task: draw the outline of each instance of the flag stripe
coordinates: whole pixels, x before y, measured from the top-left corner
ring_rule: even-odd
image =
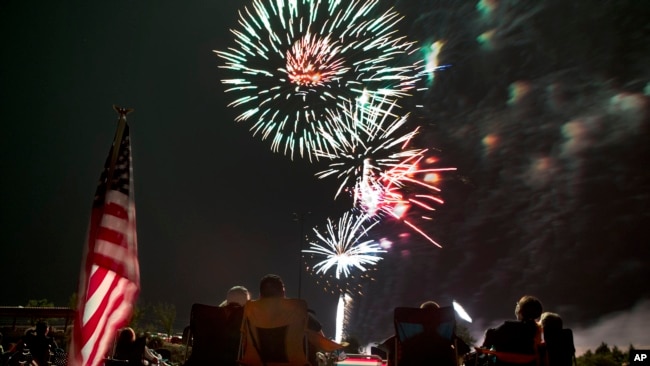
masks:
[[[128,249],[118,245],[116,245],[110,241],[98,240],[97,242],[97,246],[96,250],[97,254],[105,256],[107,260],[117,261],[121,261],[124,257],[128,256]]]
[[[84,360],[89,360],[95,357],[89,357],[92,353],[91,351],[99,346],[98,340],[102,339],[101,335],[104,330],[104,326],[102,319],[106,314],[108,297],[104,297],[100,299],[100,303],[96,305],[95,311],[91,313],[83,324],[83,339],[87,340],[83,345],[81,351]],[[90,308],[86,308],[85,311],[90,311]],[[92,365],[92,362],[88,362],[87,365]]]
[[[125,241],[124,232],[117,231],[113,228],[119,228],[120,225],[126,227],[126,223],[120,223],[115,220],[109,216],[105,216],[102,220],[102,226],[98,229],[96,243],[102,241],[109,242],[114,245],[123,246],[129,246]],[[94,250],[97,251],[97,248]]]
[[[100,308],[105,306],[104,302],[106,301],[105,295],[112,290],[112,284],[115,278],[115,272],[106,270],[105,268],[101,268],[97,266],[93,266],[93,272],[90,278],[89,289],[95,290],[89,294],[84,311],[84,316],[82,326],[86,327],[90,321],[90,317],[98,313],[98,310],[105,310]]]
[[[112,191],[107,194],[107,202],[104,211],[105,215],[110,215],[124,220],[128,220],[128,211],[124,208],[128,206],[128,202],[121,203],[119,202],[113,202],[109,201],[109,197],[114,193],[117,195],[123,196],[125,195],[119,192]]]
[[[123,293],[126,280],[115,278],[111,285],[111,290],[104,299],[104,309],[101,313],[97,313],[96,325],[92,327],[92,332],[89,336],[89,341],[82,350],[82,354],[85,354],[85,359],[98,359],[100,362],[112,342],[97,342],[97,339],[112,339],[117,331],[117,327],[113,330],[107,326],[108,320],[114,312],[116,308],[120,306],[124,297]],[[122,315],[122,312],[114,315]],[[123,316],[118,317],[122,318]]]

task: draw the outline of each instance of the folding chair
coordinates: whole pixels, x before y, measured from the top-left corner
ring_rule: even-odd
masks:
[[[453,307],[433,308],[413,308],[399,307],[394,310],[395,342],[395,365],[400,366],[421,365],[454,366],[458,364],[458,356],[455,345],[455,331],[456,321]]]
[[[239,364],[249,366],[304,366],[309,365],[307,358],[307,342],[306,338],[307,324],[307,305],[305,300],[280,298],[262,298],[258,300],[249,301],[245,306],[241,330],[242,334],[241,339]]]
[[[561,329],[557,332],[549,332],[545,331],[544,336],[546,350],[548,358],[548,362],[549,366],[569,366],[576,365],[575,352],[575,347],[573,339],[573,334],[571,329]]]
[[[240,331],[243,314],[243,307],[235,305],[230,305],[223,307],[219,307],[201,304],[193,304],[190,316],[190,329],[188,338],[192,338],[192,350],[189,358],[185,364],[187,366],[219,366],[236,365],[240,340]]]

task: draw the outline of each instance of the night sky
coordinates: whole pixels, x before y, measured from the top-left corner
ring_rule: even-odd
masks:
[[[395,242],[374,270],[372,283],[363,283],[364,295],[354,297],[348,332],[366,343],[390,336],[392,309],[433,299],[445,306],[458,300],[476,320],[469,327],[479,339],[485,328],[513,316],[514,303],[523,293],[539,296],[546,310],[558,312],[574,331],[578,348],[594,348],[601,343],[650,347],[646,324],[650,324],[650,211],[649,134],[650,98],[650,2],[630,0],[602,1],[501,1],[493,13],[481,17],[474,1],[380,1],[381,10],[392,6],[406,17],[398,27],[400,33],[419,43],[444,38],[447,42],[440,60],[451,67],[437,73],[432,88],[413,97],[409,124],[422,127],[416,142],[435,151],[441,167],[457,167],[457,171],[443,174],[440,185],[445,202],[425,228],[444,246],[440,250],[413,234]],[[214,52],[234,45],[230,28],[237,27],[237,11],[249,1],[132,2],[119,0],[108,3],[4,1],[0,7],[0,50],[1,169],[3,174],[0,205],[2,306],[24,305],[30,299],[46,299],[65,307],[76,288],[94,190],[117,125],[113,104],[136,109],[129,117],[132,138],[142,302],[175,304],[178,330],[188,323],[191,303],[218,304],[232,285],[245,285],[257,296],[257,283],[264,274],[275,273],[284,277],[289,296],[298,296],[301,230],[308,234],[329,217],[336,219],[351,206],[348,197],[334,198],[337,182],[313,177],[324,166],[270,152],[269,143],[251,135],[245,122],[235,123],[236,110],[225,107],[231,100],[220,80],[228,76]],[[310,273],[303,272],[301,293],[324,323],[326,334],[333,337],[336,295],[325,293]],[[403,225],[388,222],[379,226],[380,235],[395,237],[408,232]],[[477,37],[492,29],[490,43],[477,42]],[[305,219],[294,221],[294,212]]]

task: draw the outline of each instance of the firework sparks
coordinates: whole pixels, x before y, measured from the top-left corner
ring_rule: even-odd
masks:
[[[351,310],[351,306],[353,299],[348,293],[340,293],[338,301],[336,315],[335,342],[341,343],[344,338],[348,334],[345,334],[345,330],[348,324],[348,319],[350,316]]]
[[[383,258],[376,254],[386,252],[373,240],[365,240],[366,235],[373,226],[377,224],[377,220],[364,227],[369,218],[365,215],[356,216],[347,211],[336,223],[328,218],[325,232],[321,233],[314,227],[314,231],[319,241],[312,241],[309,248],[302,251],[304,253],[310,253],[325,257],[325,259],[319,262],[313,267],[316,274],[325,273],[335,266],[335,276],[337,280],[342,276],[349,277],[351,273],[351,268],[355,268],[365,272],[368,266],[374,265]]]
[[[370,97],[389,97],[395,99],[408,95],[414,89],[423,68],[423,61],[414,57],[415,45],[398,36],[396,26],[402,17],[392,9],[381,13],[378,9],[379,0],[355,0],[344,2],[337,0],[315,1],[303,0],[253,0],[251,8],[245,7],[239,14],[239,28],[231,30],[237,46],[214,52],[226,63],[220,66],[230,75],[221,81],[236,98],[228,105],[241,110],[235,121],[252,121],[252,134],[271,140],[271,150],[292,156],[297,155],[316,158],[315,151],[330,151],[331,141],[323,138],[320,131],[330,131],[330,118],[338,108],[338,103]]]
[[[454,309],[461,319],[462,319],[470,323],[472,322],[472,319],[466,311],[459,303],[454,300],[452,303]]]
[[[429,213],[435,210],[435,205],[444,203],[437,193],[441,190],[434,185],[440,172],[454,170],[456,168],[422,168],[423,164],[429,166],[436,160],[427,156],[428,149],[409,148],[409,144],[418,131],[418,127],[405,133],[404,132],[408,115],[400,116],[393,113],[396,103],[385,99],[375,100],[371,98],[365,103],[346,103],[341,105],[341,112],[335,116],[336,126],[331,132],[322,131],[324,136],[333,141],[334,153],[320,153],[332,160],[327,169],[317,173],[316,177],[323,178],[333,176],[342,181],[334,197],[336,198],[344,191],[352,194],[354,207],[371,217],[387,215],[402,222],[434,245],[441,246],[415,223],[420,220],[430,220],[429,216],[421,215],[418,220],[407,219],[407,213],[413,209],[423,212]],[[330,133],[341,135],[336,140]]]
[[[439,57],[445,42],[440,40],[431,43],[428,47],[424,47],[422,51],[424,55],[425,66],[423,72],[426,76],[428,80],[427,83],[427,87],[430,87],[435,77],[435,73],[438,71],[443,70],[449,67],[449,65],[440,65]]]
[[[441,245],[428,235],[423,229],[407,216],[410,209],[425,213],[420,215],[419,220],[431,220],[427,215],[435,210],[435,205],[445,203],[437,194],[441,190],[433,184],[438,180],[438,172],[457,170],[454,168],[419,168],[422,164],[427,162],[432,163],[436,160],[432,158],[425,158],[427,150],[422,150],[421,154],[406,159],[395,165],[389,170],[382,174],[381,180],[384,190],[380,203],[375,210],[385,213],[402,222],[434,245],[441,247]]]
[[[335,199],[342,191],[356,192],[371,200],[384,191],[383,186],[378,182],[383,170],[391,169],[401,161],[421,154],[422,149],[407,149],[408,142],[417,134],[418,128],[403,134],[398,134],[407,121],[408,114],[400,116],[393,113],[396,108],[395,102],[382,98],[378,100],[370,98],[368,102],[342,103],[331,119],[337,122],[329,131],[321,131],[322,136],[326,138],[334,148],[332,152],[326,151],[317,151],[318,156],[326,157],[332,161],[327,169],[317,173],[317,177],[322,179],[333,175],[342,182],[336,192]]]

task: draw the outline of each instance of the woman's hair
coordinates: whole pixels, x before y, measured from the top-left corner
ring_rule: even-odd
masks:
[[[118,334],[115,346],[114,358],[123,360],[127,360],[131,357],[133,349],[133,345],[136,339],[136,335],[133,329],[129,327],[121,329]]]
[[[544,330],[544,331],[551,330],[561,330],[563,327],[563,322],[561,317],[556,313],[549,312],[545,312],[541,314],[540,322]]]
[[[129,327],[125,327],[127,328],[122,328],[119,333],[117,341],[117,346],[119,347],[120,345],[129,344],[135,341],[136,337],[136,335],[133,329]]]

